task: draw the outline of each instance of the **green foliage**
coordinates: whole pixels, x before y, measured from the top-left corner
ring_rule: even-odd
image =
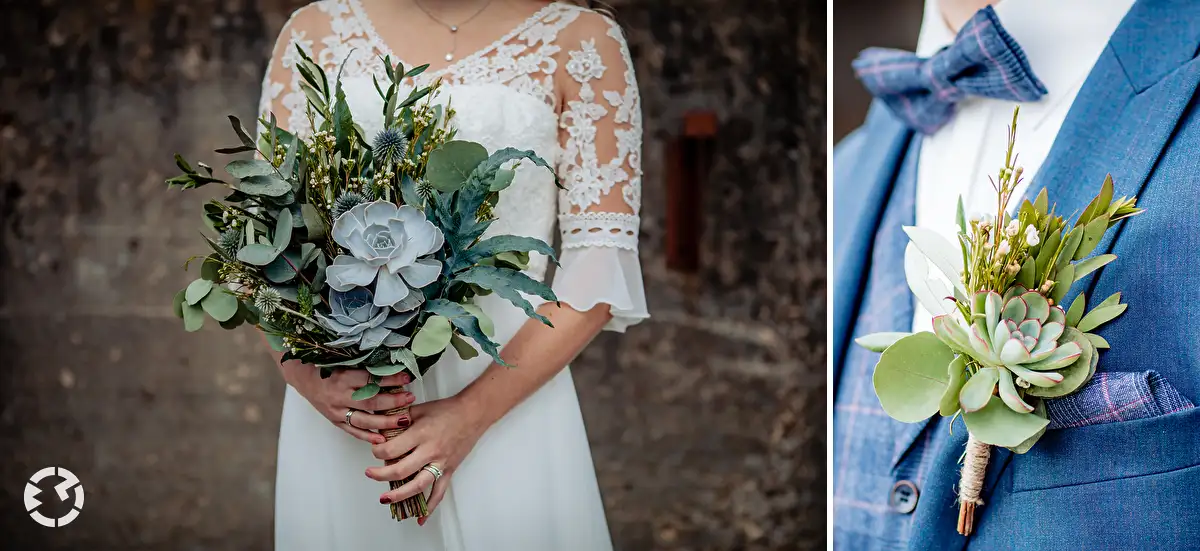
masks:
[[[902,422],[913,423],[926,419],[939,411],[942,397],[950,381],[947,367],[955,358],[953,352],[939,341],[932,333],[922,332],[907,336],[897,341],[883,352],[873,374],[873,384],[882,407],[890,416]]]

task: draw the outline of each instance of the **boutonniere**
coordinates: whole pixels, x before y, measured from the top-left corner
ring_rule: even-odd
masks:
[[[1013,215],[1007,205],[1022,175],[1014,154],[1017,114],[1014,110],[1005,163],[992,183],[997,195],[995,215],[967,221],[959,199],[957,246],[930,229],[904,227],[911,240],[905,252],[905,276],[914,296],[933,316],[933,332],[871,334],[855,340],[859,345],[882,353],[874,370],[873,385],[884,411],[897,421],[917,423],[937,414],[963,419],[969,434],[960,477],[958,532],[966,536],[972,532],[975,508],[983,504],[980,496],[992,445],[1024,453],[1033,447],[1049,425],[1044,401],[1074,393],[1095,375],[1100,350],[1110,345],[1091,331],[1125,312],[1119,291],[1090,308],[1082,293],[1064,308],[1062,302],[1072,284],[1117,259],[1113,254],[1090,256],[1106,232],[1122,220],[1141,213],[1134,198],[1113,199],[1112,176],[1105,179],[1100,191],[1071,225],[1055,212],[1044,188],[1033,201],[1025,200]]]

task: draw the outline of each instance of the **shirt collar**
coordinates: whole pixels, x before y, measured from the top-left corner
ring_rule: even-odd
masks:
[[[1038,101],[1022,104],[1022,121],[1032,128],[1061,101],[1073,97],[1104,49],[1113,33],[1135,0],[1056,0],[1050,3],[1043,0],[1001,0],[992,6],[1004,27],[1023,49],[1034,73],[1046,86],[1048,94]],[[950,29],[941,15],[937,0],[926,0],[921,30],[916,53],[925,58],[953,42],[956,33]]]

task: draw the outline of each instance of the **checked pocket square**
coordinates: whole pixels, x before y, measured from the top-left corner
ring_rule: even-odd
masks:
[[[1134,420],[1162,416],[1195,407],[1192,402],[1182,395],[1163,377],[1155,371],[1139,372],[1098,372],[1088,385],[1073,394],[1046,402],[1047,412],[1050,422],[1048,429],[1076,428],[1085,426]]]

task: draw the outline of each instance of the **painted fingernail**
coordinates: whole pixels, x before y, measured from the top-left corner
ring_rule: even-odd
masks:
[[[425,522],[425,518],[427,517],[420,517],[419,516],[418,521],[419,526],[423,526]]]
[[[380,503],[383,504],[387,504],[391,502],[390,498],[386,495],[384,495],[379,498]]]
[[[403,414],[398,417],[397,423],[398,428],[408,428],[411,424],[411,417],[407,414]]]
[[[365,476],[369,478],[373,478],[372,473],[370,469],[367,469],[365,472]]]

